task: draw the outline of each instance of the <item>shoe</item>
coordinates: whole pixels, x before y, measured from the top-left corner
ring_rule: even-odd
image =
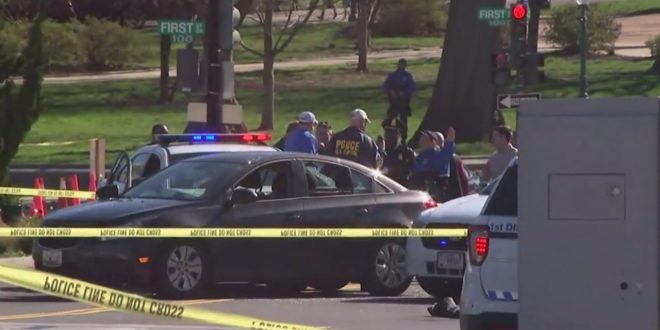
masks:
[[[460,306],[457,305],[451,297],[447,297],[442,300],[443,301],[437,302],[434,306],[426,308],[429,314],[434,317],[457,318],[459,318],[460,314]]]

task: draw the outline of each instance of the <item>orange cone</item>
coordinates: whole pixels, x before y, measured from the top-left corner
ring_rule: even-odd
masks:
[[[96,192],[97,188],[96,180],[96,176],[94,172],[90,173],[89,184],[89,191],[92,192]],[[94,198],[90,198],[89,201],[91,202],[95,200]]]
[[[43,197],[39,196],[33,196],[32,209],[32,216],[37,217],[42,217],[43,215],[43,210],[42,206],[43,202]],[[34,181],[34,188],[38,190],[42,189],[40,180],[37,176]]]
[[[75,174],[71,176],[70,181],[71,179],[70,189],[74,191],[79,191],[79,184],[77,174]],[[80,198],[71,198],[71,204],[69,205],[80,205]]]
[[[68,202],[67,198],[63,197],[59,197],[61,198],[58,198],[58,208],[65,208],[68,206]],[[60,178],[60,182],[59,189],[62,190],[66,190],[67,188],[66,182],[65,178]]]

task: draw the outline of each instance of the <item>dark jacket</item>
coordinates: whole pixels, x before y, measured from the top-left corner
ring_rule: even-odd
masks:
[[[375,142],[367,135],[362,131],[354,127],[350,127],[334,135],[326,147],[328,154],[333,156],[350,160],[371,168],[377,168],[378,148]]]
[[[384,159],[382,171],[390,178],[402,185],[406,186],[415,160],[415,153],[411,148],[404,144],[400,144],[395,147],[387,150]]]

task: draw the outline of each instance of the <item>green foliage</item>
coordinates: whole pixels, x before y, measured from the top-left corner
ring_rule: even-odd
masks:
[[[656,58],[660,58],[660,34],[654,37],[650,38],[646,43],[646,46],[650,49],[651,55],[651,56]]]
[[[389,0],[383,2],[379,15],[373,27],[373,34],[379,36],[419,36],[440,35],[446,28],[448,15],[446,6],[444,1],[434,0]]]
[[[104,20],[99,20],[95,18],[91,18],[81,27],[79,35],[87,69],[98,70],[112,68],[119,68],[136,63],[140,59],[145,55],[137,41],[135,31],[129,28],[124,27],[117,23]]]
[[[552,10],[544,33],[547,40],[569,52],[575,52],[579,51],[580,23],[578,19],[580,16],[580,9],[576,6],[558,6]],[[615,21],[615,17],[609,9],[609,7],[596,4],[589,6],[587,14],[587,40],[589,52],[606,51],[611,52],[614,48],[614,44],[621,33],[621,24]]]

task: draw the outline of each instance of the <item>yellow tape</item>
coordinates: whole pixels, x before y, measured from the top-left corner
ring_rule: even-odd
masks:
[[[30,196],[55,197],[91,199],[95,199],[95,192],[82,191],[62,190],[37,189],[29,188],[5,187],[0,187],[0,195]]]
[[[411,229],[399,228],[352,228],[348,229],[318,228],[60,228],[41,227],[37,228],[26,227],[2,227],[0,231],[0,237],[96,237],[147,238],[362,238],[395,237],[467,237],[467,229],[421,229],[415,228]]]
[[[0,281],[59,297],[102,307],[106,307],[123,312],[131,312],[174,320],[193,320],[218,325],[243,328],[267,330],[274,329],[305,330],[319,330],[323,328],[268,321],[244,316],[193,308],[174,303],[145,298],[141,296],[124,292],[66,277],[32,270],[4,266],[0,266]]]

